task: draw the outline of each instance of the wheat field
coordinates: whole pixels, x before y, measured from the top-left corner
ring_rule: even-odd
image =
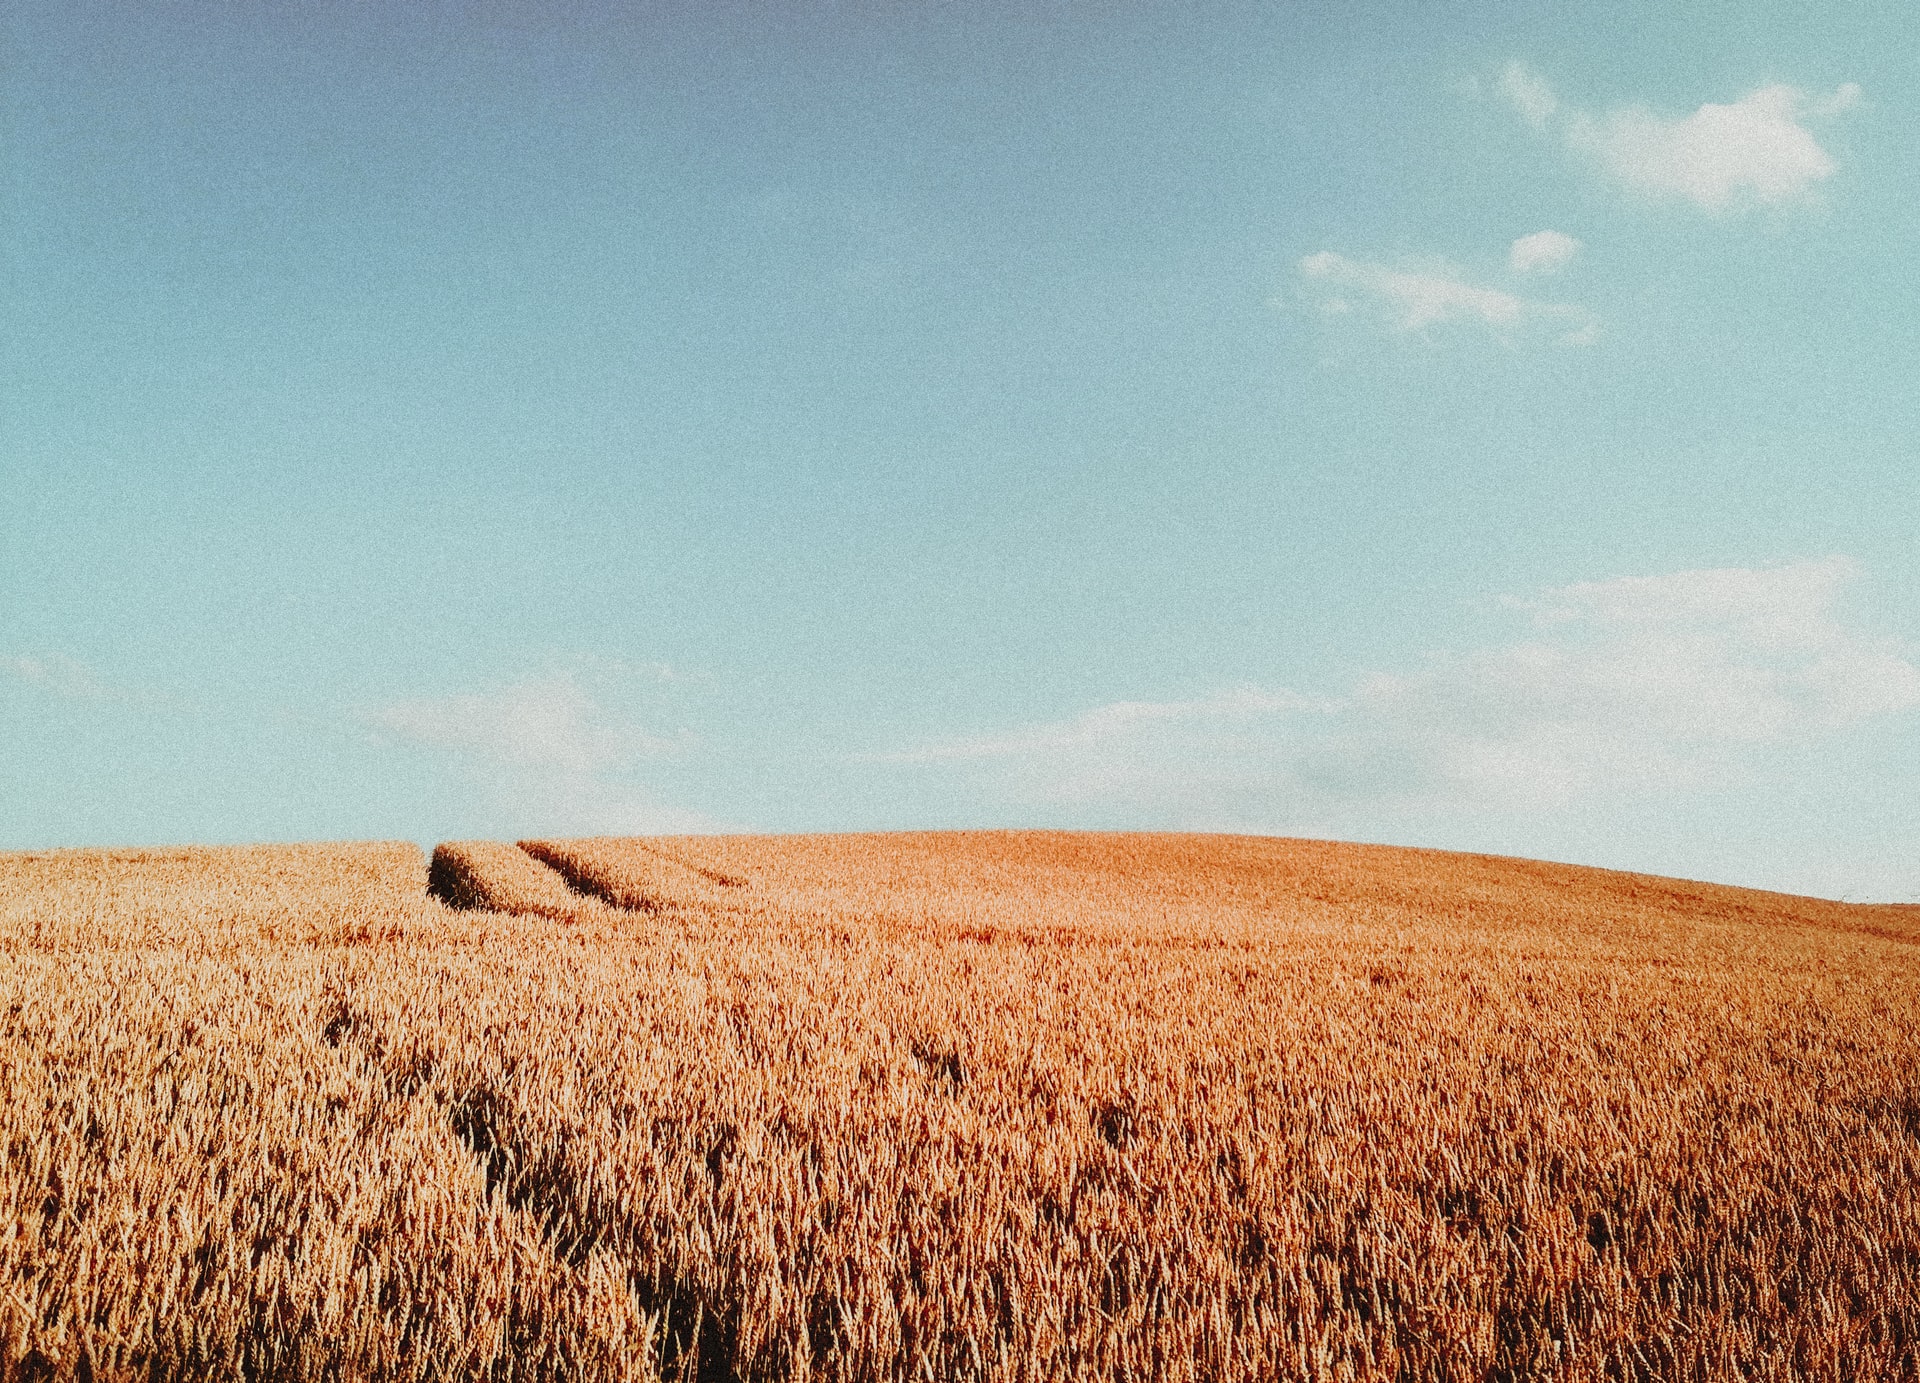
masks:
[[[1860,906],[1517,860],[1244,836],[989,833],[452,842],[433,855],[393,844],[0,854],[0,1070],[7,1154],[0,1186],[0,1356],[9,1379],[1920,1379],[1920,907]]]

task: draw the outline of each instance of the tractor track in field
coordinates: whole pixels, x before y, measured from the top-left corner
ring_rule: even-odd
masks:
[[[327,1010],[319,1035],[329,1048],[357,1050],[379,1076],[385,1098],[402,1104],[426,1093],[438,1104],[447,1127],[468,1152],[482,1176],[487,1200],[499,1195],[508,1209],[531,1217],[555,1262],[572,1273],[584,1273],[595,1250],[603,1250],[617,1263],[638,1311],[658,1321],[661,1341],[660,1376],[664,1383],[736,1383],[741,1376],[735,1364],[740,1323],[738,1303],[710,1302],[663,1263],[650,1272],[641,1268],[642,1229],[573,1170],[561,1141],[534,1135],[502,1082],[482,1080],[455,1091],[436,1086],[437,1064],[417,1049],[398,1050],[341,994]],[[721,1146],[709,1150],[702,1161],[718,1188],[731,1152],[731,1130],[723,1130]]]

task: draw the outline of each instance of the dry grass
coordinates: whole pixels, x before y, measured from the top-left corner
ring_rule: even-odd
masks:
[[[1915,1378],[1920,1364],[1920,908],[1868,908],[1508,860],[1242,837],[994,834],[545,842],[531,848],[599,901],[561,918],[446,909],[425,895],[426,863],[408,846],[0,856],[0,1047],[8,1156],[0,1189],[0,1333],[9,1376],[332,1378]],[[461,866],[499,900],[553,887],[525,855],[468,847]]]

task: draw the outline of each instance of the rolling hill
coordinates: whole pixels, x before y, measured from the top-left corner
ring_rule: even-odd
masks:
[[[983,832],[452,842],[428,857],[406,843],[0,854],[0,1074],[8,1155],[0,1188],[0,1351],[10,1378],[1354,1379],[1909,1378],[1920,1375],[1920,907],[1857,905],[1515,859],[1251,836]]]

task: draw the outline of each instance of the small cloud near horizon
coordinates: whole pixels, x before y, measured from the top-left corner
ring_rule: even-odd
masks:
[[[378,731],[425,746],[516,767],[588,772],[620,766],[639,757],[671,751],[677,742],[644,733],[610,719],[571,674],[562,674],[490,691],[396,701],[370,712],[365,719]]]
[[[1008,733],[950,740],[903,751],[855,756],[858,762],[915,764],[953,761],[1001,759],[1026,754],[1078,749],[1123,739],[1155,725],[1177,725],[1200,721],[1224,722],[1253,717],[1332,709],[1332,704],[1284,691],[1272,692],[1253,686],[1240,686],[1202,698],[1174,701],[1123,701],[1101,706],[1070,719],[1031,726]]]
[[[1860,573],[1850,558],[1833,557],[1775,567],[1709,569],[1577,583],[1501,603],[1527,618],[1531,632],[1503,644],[1427,655],[1414,669],[1365,674],[1342,697],[1313,698],[1285,689],[1242,688],[1184,701],[1111,703],[1065,719],[868,758],[902,765],[991,764],[1005,785],[1037,802],[1116,805],[1192,823],[1295,823],[1366,805],[1447,810],[1551,811],[1591,800],[1713,786],[1764,747],[1808,743],[1867,721],[1920,708],[1920,668],[1905,651],[1853,628],[1839,615],[1839,599]]]
[[[691,736],[664,737],[644,731],[603,707],[569,671],[492,690],[396,701],[363,714],[362,721],[381,743],[410,745],[438,753],[459,770],[478,792],[477,810],[511,830],[526,829],[559,834],[680,832],[717,829],[718,823],[704,814],[661,805],[627,777],[640,762],[688,749]],[[658,676],[660,668],[641,666],[641,675]]]

